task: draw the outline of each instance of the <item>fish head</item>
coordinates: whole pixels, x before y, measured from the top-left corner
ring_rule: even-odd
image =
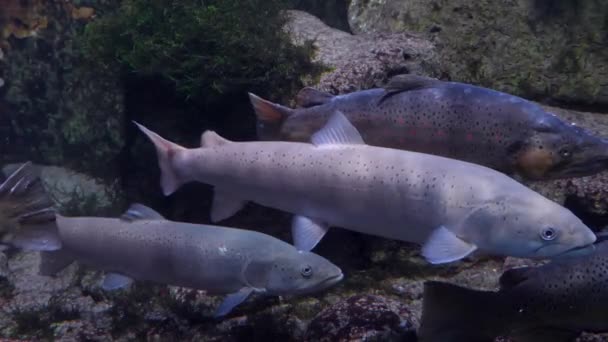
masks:
[[[305,294],[320,291],[334,285],[343,279],[343,274],[340,268],[321,256],[310,252],[302,251],[298,251],[292,255],[274,259],[272,263],[265,288],[268,293],[279,295]]]
[[[524,258],[551,258],[562,255],[573,253],[578,250],[588,249],[596,240],[596,235],[577,217],[569,210],[546,198],[530,190],[517,195],[513,195],[487,205],[473,212],[467,220],[465,224],[471,227],[477,227],[477,232],[473,242],[479,249],[488,251],[493,254]]]
[[[520,144],[515,159],[516,168],[518,172],[529,179],[551,179],[586,176],[608,169],[608,139],[603,139],[572,123],[565,122],[553,115],[548,114],[536,121],[532,126],[533,134],[530,135],[525,143]]]

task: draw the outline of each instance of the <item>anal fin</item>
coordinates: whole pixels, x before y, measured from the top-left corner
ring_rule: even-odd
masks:
[[[329,227],[327,224],[307,217],[297,215],[293,217],[292,228],[292,235],[296,249],[303,251],[309,251],[313,249],[328,231]]]
[[[244,207],[247,201],[237,197],[228,192],[223,191],[216,188],[214,194],[214,196],[211,211],[211,221],[216,222],[221,221],[230,217],[235,214]]]

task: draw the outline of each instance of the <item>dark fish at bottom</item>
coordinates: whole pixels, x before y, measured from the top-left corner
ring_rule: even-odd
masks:
[[[595,249],[591,254],[553,261],[540,267],[528,267],[512,269],[504,273],[500,280],[501,289],[497,292],[492,292],[472,290],[445,283],[435,282],[425,282],[422,321],[418,334],[421,342],[480,341],[493,341],[496,336],[508,336],[513,342],[552,342],[573,341],[582,332],[608,332],[608,242],[603,241],[595,245]]]
[[[249,94],[258,119],[258,134],[261,139],[270,140],[309,141],[310,136],[323,126],[333,112],[341,111],[358,130],[367,144],[432,154],[458,159],[490,167],[508,174],[518,174],[529,179],[549,179],[589,175],[608,169],[608,140],[600,138],[573,124],[564,121],[533,103],[522,98],[485,88],[456,82],[446,82],[414,75],[398,75],[391,79],[386,87],[361,91],[335,96],[309,88],[302,89],[296,98],[300,108],[292,109]]]

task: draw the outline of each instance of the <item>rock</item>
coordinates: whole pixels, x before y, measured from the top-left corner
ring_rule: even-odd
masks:
[[[305,337],[305,341],[415,341],[415,327],[418,326],[417,318],[412,315],[405,305],[397,301],[374,295],[357,295],[340,302],[325,309],[310,322]]]
[[[593,0],[573,1],[541,1],[531,0],[502,2],[498,5],[495,1],[441,0],[412,0],[408,1],[392,0],[375,1],[352,0],[349,9],[349,21],[355,34],[413,32],[428,34],[437,45],[437,53],[441,58],[441,69],[447,79],[476,84],[526,97],[549,98],[566,102],[608,105],[608,51],[605,47],[606,42],[605,23],[608,16],[608,2]]]
[[[125,206],[125,201],[117,179],[108,185],[104,181],[63,167],[37,165],[40,169],[41,179],[45,188],[61,213],[72,216],[79,215],[97,215],[101,216],[106,215],[118,215]],[[6,177],[23,163],[8,164],[1,169]]]
[[[374,34],[354,35],[329,27],[316,17],[301,11],[288,11],[289,20],[286,29],[296,44],[303,44],[308,41],[312,41],[317,50],[314,59],[328,66],[333,70],[322,75],[319,80],[309,80],[308,83],[319,89],[337,94],[375,87],[385,83],[388,78],[394,74],[411,72],[426,75],[435,75],[437,71],[437,57],[433,44],[428,40],[417,35],[405,33],[391,34]]]
[[[119,75],[94,67],[84,58],[78,38],[94,10],[89,6],[77,7],[70,1],[21,1],[9,0],[7,5],[10,9],[6,20],[1,20],[4,15],[0,14],[0,31],[10,32],[0,64],[0,75],[5,84],[0,90],[0,143],[0,164],[20,161],[25,159],[43,163],[61,165],[105,179],[114,179],[119,173],[119,154],[125,142],[124,95]],[[112,1],[97,1],[105,6]],[[87,4],[97,5],[95,1],[86,1]],[[17,25],[19,30],[9,27]]]

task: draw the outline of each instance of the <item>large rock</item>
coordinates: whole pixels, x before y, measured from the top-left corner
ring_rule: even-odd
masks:
[[[290,21],[286,27],[296,44],[302,44],[308,41],[312,41],[316,51],[314,59],[330,67],[331,71],[325,73],[318,79],[308,81],[308,83],[320,89],[334,93],[341,93],[370,88],[381,85],[391,76],[395,74],[409,72],[427,75],[437,75],[437,57],[433,43],[426,39],[417,35],[408,33],[355,35],[329,27],[317,18],[305,12],[299,11],[288,11]]]
[[[477,84],[528,97],[549,97],[567,102],[608,104],[608,58],[606,22],[608,18],[608,2],[600,0],[560,1],[548,1],[526,0],[521,1],[417,0],[384,0],[380,1],[352,0],[349,10],[349,20],[354,33],[379,33],[416,32],[429,34],[436,43],[441,60],[442,70],[447,78]]]

